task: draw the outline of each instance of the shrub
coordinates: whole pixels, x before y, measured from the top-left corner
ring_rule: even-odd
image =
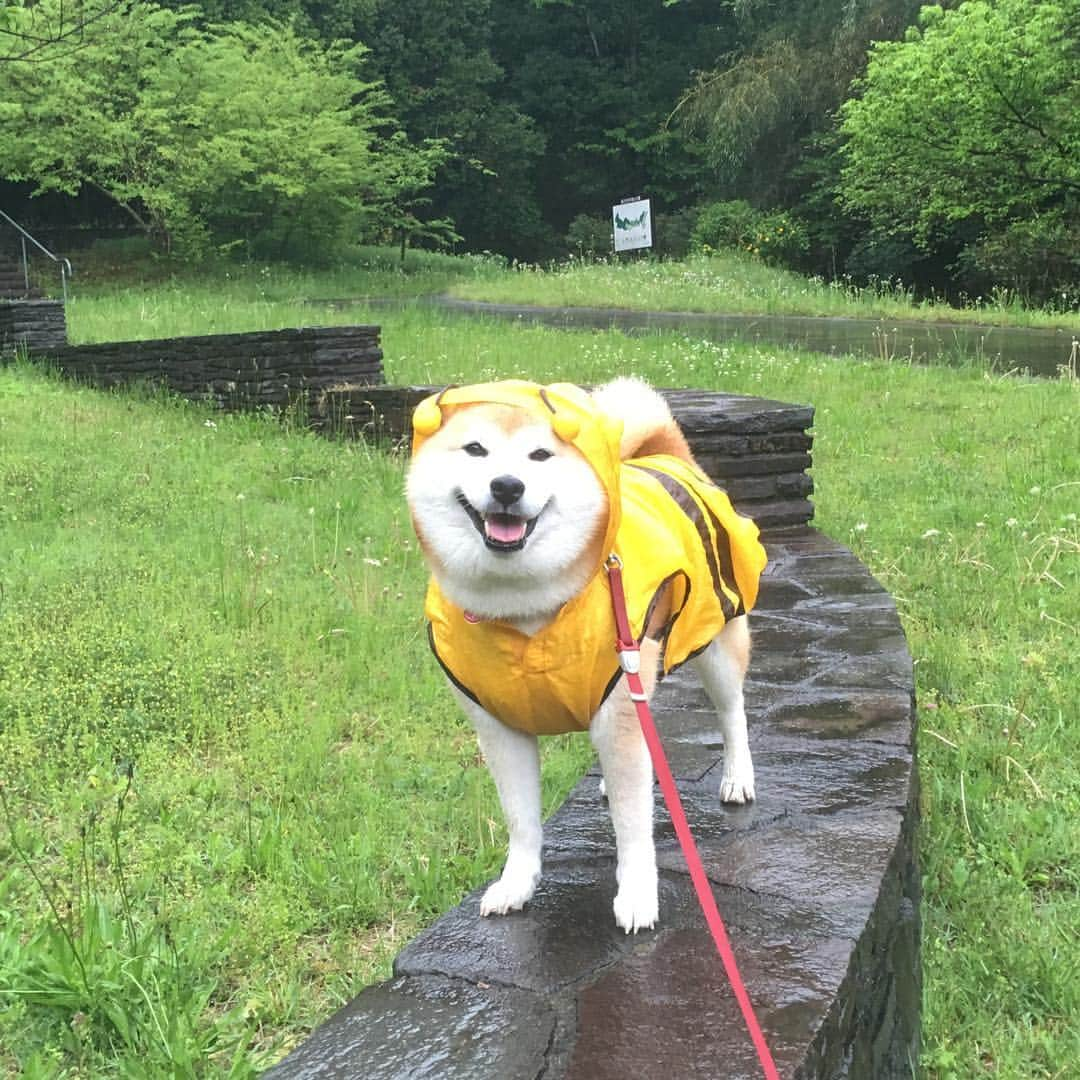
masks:
[[[743,199],[708,203],[697,211],[697,220],[691,232],[691,248],[699,252],[711,249],[732,248],[744,249],[751,243],[761,216],[760,212]]]
[[[779,209],[759,216],[752,240],[752,250],[767,262],[788,265],[797,264],[809,249],[809,239],[807,229],[800,221],[787,211]]]
[[[742,199],[709,204],[698,211],[697,220],[691,234],[691,246],[698,251],[731,248],[749,252],[770,263],[797,264],[807,252],[810,245],[808,231],[803,223],[786,210],[763,211],[755,208]]]
[[[979,278],[1010,288],[1034,304],[1052,302],[1063,308],[1075,307],[1080,298],[1080,224],[1066,220],[1061,213],[1048,213],[1030,219],[1014,221],[1001,229],[984,235],[976,242],[965,248],[957,261],[957,268]]]
[[[579,214],[571,221],[567,231],[566,244],[570,253],[584,259],[591,259],[607,256],[613,252],[613,237],[611,219],[599,215]]]

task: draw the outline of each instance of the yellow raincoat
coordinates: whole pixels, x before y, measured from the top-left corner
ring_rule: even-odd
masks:
[[[610,512],[604,547],[622,559],[628,613],[635,636],[640,639],[654,602],[665,586],[672,589],[671,618],[660,634],[664,675],[706,647],[728,620],[753,608],[766,558],[754,522],[734,512],[727,495],[692,465],[666,454],[619,461],[621,423],[599,412],[588,395],[567,383],[545,387],[513,381],[452,389],[421,403],[414,414],[414,454],[440,424],[442,409],[480,402],[517,405],[550,422],[558,437],[575,445],[591,464],[609,496]],[[505,724],[533,734],[557,734],[586,729],[621,675],[615,646],[616,634],[607,574],[601,565],[586,586],[541,631],[529,636],[500,621],[474,621],[445,597],[434,578],[430,582],[425,607],[432,649],[449,678],[464,693]]]

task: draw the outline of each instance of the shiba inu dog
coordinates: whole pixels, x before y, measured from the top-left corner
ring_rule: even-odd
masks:
[[[533,895],[540,878],[542,837],[538,735],[587,729],[599,755],[616,838],[615,923],[627,932],[653,927],[658,917],[658,879],[652,832],[653,789],[651,760],[619,668],[605,561],[614,554],[621,562],[632,630],[641,642],[641,673],[648,695],[661,675],[687,660],[693,663],[719,715],[726,753],[717,796],[729,804],[750,801],[756,793],[741,690],[751,648],[746,613],[753,606],[765,557],[755,524],[735,513],[725,493],[703,476],[663,398],[640,380],[618,379],[589,394],[572,385],[509,381],[448,389],[421,402],[413,415],[413,455],[406,491],[413,524],[432,574],[425,608],[431,645],[464,712],[475,728],[508,824],[509,848],[504,870],[481,898],[483,916],[519,910]]]

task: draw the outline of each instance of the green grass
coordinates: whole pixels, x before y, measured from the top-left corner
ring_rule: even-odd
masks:
[[[66,306],[70,341],[75,344],[177,337],[195,334],[234,333],[302,326],[348,325],[381,320],[384,308],[352,303],[342,306],[306,302],[301,291],[292,296],[260,295],[256,282],[247,278],[234,288],[226,282],[224,296],[221,285],[173,282],[149,288],[134,299],[127,288],[73,296]]]
[[[0,831],[0,996],[0,1063],[27,1076],[247,1075],[273,1059],[362,984],[386,975],[388,958],[417,928],[497,869],[503,843],[493,789],[420,641],[423,577],[401,501],[402,463],[357,446],[323,442],[262,419],[214,416],[194,406],[74,389],[23,366],[0,372],[0,764],[15,839]],[[818,526],[851,546],[895,595],[917,664],[924,823],[925,1073],[936,1080],[984,1076],[1061,1078],[1080,1056],[1078,755],[1076,646],[1080,581],[1080,447],[1076,435],[1080,383],[995,377],[976,367],[957,370],[829,359],[806,353],[707,343],[676,335],[569,334],[412,308],[378,313],[391,381],[442,382],[516,375],[589,381],[633,371],[661,385],[696,385],[815,403]],[[547,805],[556,804],[589,757],[586,739],[548,743]],[[86,982],[60,932],[62,925],[84,959]],[[120,327],[123,298],[107,301]]]
[[[187,333],[225,332],[356,321],[356,307],[333,308],[317,301],[375,298],[405,300],[442,293],[468,299],[542,306],[573,306],[759,315],[796,315],[972,323],[1035,327],[1062,327],[1080,332],[1080,314],[1074,300],[1038,309],[1025,306],[1015,292],[1000,288],[961,307],[915,299],[912,291],[892,282],[864,288],[845,281],[828,282],[767,265],[749,254],[734,251],[693,256],[681,261],[629,260],[573,261],[546,268],[528,265],[505,267],[498,258],[409,251],[404,263],[389,249],[361,248],[335,266],[315,270],[223,261],[196,267],[154,257],[140,249],[133,256],[129,245],[101,245],[77,256],[77,276],[72,282],[70,320],[73,341],[130,340]]]
[[[222,416],[174,403],[81,391],[22,367],[0,369],[0,772],[6,805],[0,835],[0,1071],[11,1075],[122,1076],[251,1075],[364,983],[386,973],[387,958],[413,932],[498,868],[504,842],[486,773],[428,658],[420,613],[424,578],[401,500],[402,462],[364,449],[283,431],[272,421]],[[549,803],[584,766],[582,742],[550,744]]]
[[[395,251],[370,248],[358,249],[352,258],[330,268],[310,269],[219,261],[203,267],[181,264],[140,252],[133,258],[126,244],[115,248],[107,244],[78,255],[77,275],[71,284],[67,311],[71,343],[135,340],[196,334],[227,333],[310,325],[338,325],[358,322],[361,314],[355,303],[366,298],[401,301],[444,291],[454,282],[501,273],[497,261],[480,256],[459,257],[409,250],[403,263]],[[342,307],[318,302],[346,301]]]
[[[735,252],[692,256],[680,261],[627,260],[574,261],[551,268],[522,266],[513,271],[456,281],[448,289],[453,295],[468,299],[547,306],[574,306],[738,314],[803,315],[841,317],[905,319],[1029,326],[1060,326],[1080,328],[1080,315],[1074,303],[1061,309],[1028,309],[1011,290],[997,289],[992,296],[975,298],[963,307],[915,299],[912,291],[892,282],[864,288],[844,281],[827,282],[768,265],[750,254]]]

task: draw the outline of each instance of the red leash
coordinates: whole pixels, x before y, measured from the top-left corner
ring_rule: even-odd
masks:
[[[633,635],[627,614],[620,559],[612,554],[607,563],[617,634],[617,649],[630,692],[664,798],[700,904],[756,1050],[766,1080],[779,1080],[779,1075],[739,972],[733,951],[686,817],[675,781],[669,768],[640,677],[639,646]]]

